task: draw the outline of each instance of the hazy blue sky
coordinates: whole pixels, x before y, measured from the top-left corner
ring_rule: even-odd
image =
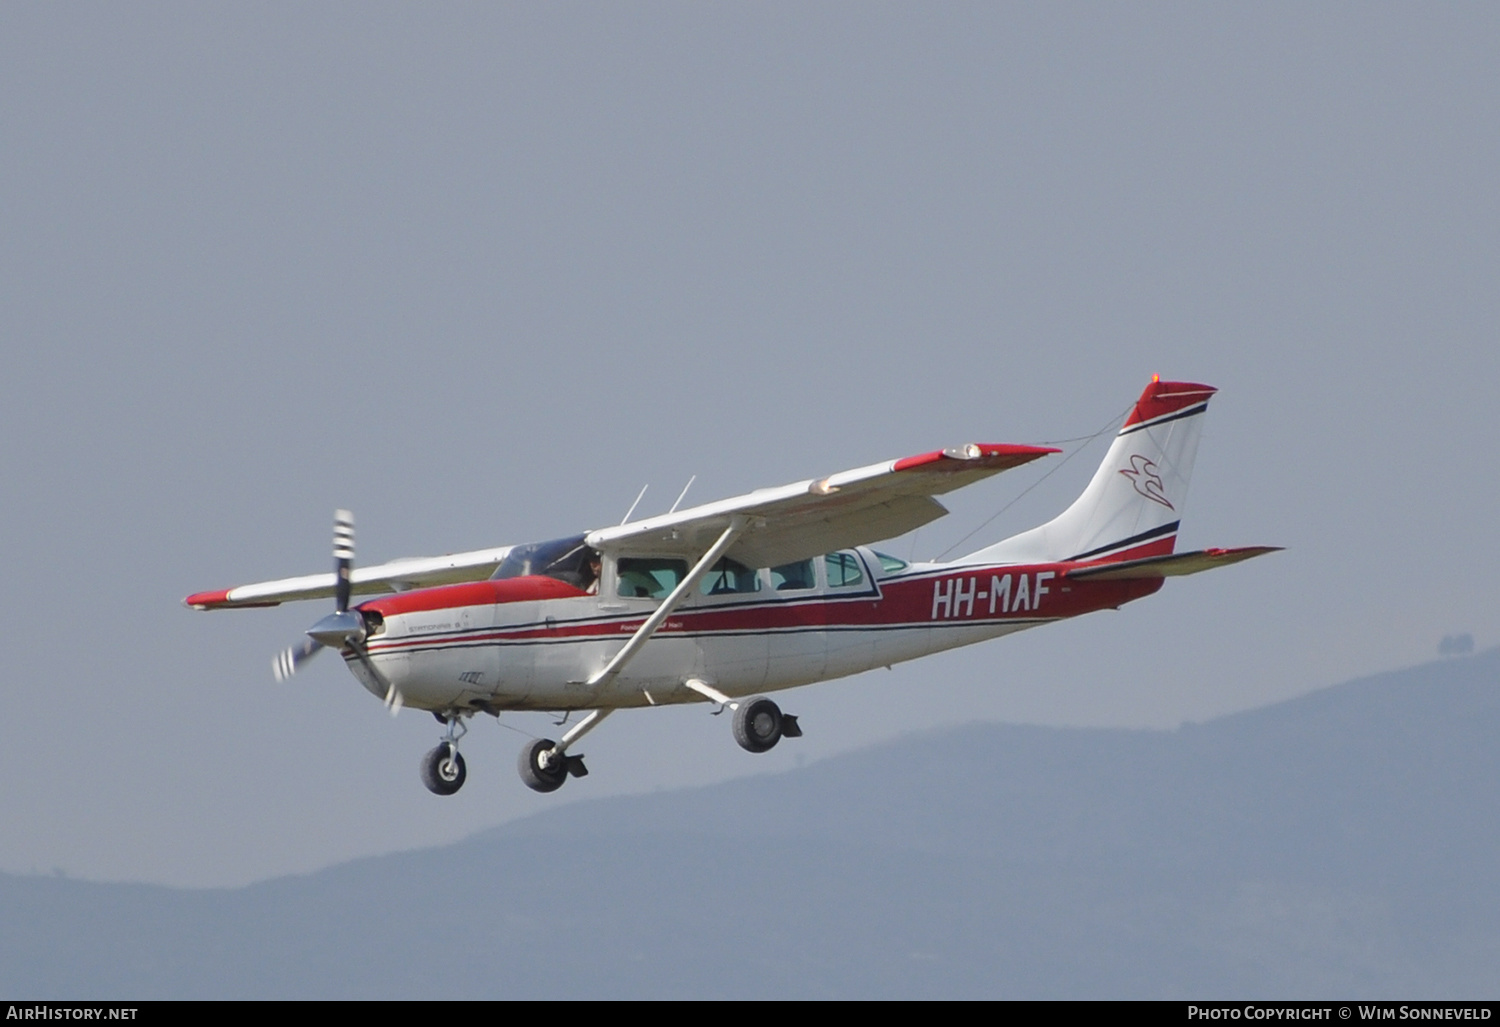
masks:
[[[240,882],[366,853],[448,840],[549,803],[776,769],[919,727],[980,719],[1169,727],[1432,656],[1442,635],[1470,630],[1481,648],[1500,639],[1496,464],[1500,218],[1500,11],[1493,4],[1013,5],[988,4],[0,5],[0,518],[7,540],[0,623],[10,660],[0,735],[0,868],[197,884]],[[584,745],[593,775],[550,797],[533,796],[515,779],[515,752],[541,717],[478,721],[465,744],[470,783],[452,800],[428,795],[415,770],[438,730],[426,713],[392,718],[328,657],[286,686],[271,682],[270,658],[325,610],[317,605],[207,616],[179,606],[186,592],[326,568],[332,509],[356,511],[362,562],[546,538],[617,521],[645,482],[644,514],[665,509],[692,473],[696,501],[970,440],[1033,442],[1093,433],[1158,374],[1217,384],[1184,524],[1183,546],[1280,543],[1287,553],[1185,582],[1130,608],[786,696],[807,737],[752,758],[702,709],[622,713]],[[953,497],[953,516],[890,548],[933,556],[1047,472],[1045,461]],[[1045,520],[1073,496],[1098,462],[1096,445],[1007,512],[973,546]]]

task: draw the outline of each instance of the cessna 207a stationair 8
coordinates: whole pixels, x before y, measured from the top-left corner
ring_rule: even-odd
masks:
[[[346,511],[336,514],[333,573],[247,585],[187,597],[193,609],[225,609],[333,597],[335,609],[274,663],[280,680],[323,646],[337,649],[358,681],[395,710],[402,705],[428,710],[447,727],[443,740],[422,760],[422,780],[436,794],[453,794],[467,774],[457,745],[472,714],[520,710],[588,712],[557,740],[535,739],[520,753],[519,772],[527,786],[546,793],[587,772],[574,744],[617,709],[702,701],[734,710],[733,734],[742,748],[760,753],[801,732],[796,719],[759,694],[841,677],[1128,602],[1157,592],[1166,577],[1190,574],[1271,552],[1271,546],[1173,553],[1180,515],[1211,386],[1154,380],[1139,398],[1085,491],[1052,521],[950,562],[909,563],[866,547],[914,529],[946,513],[935,497],[1059,450],[1023,445],[970,444],[834,474],[558,540],[353,568],[353,524]],[[351,608],[351,595],[381,593]]]

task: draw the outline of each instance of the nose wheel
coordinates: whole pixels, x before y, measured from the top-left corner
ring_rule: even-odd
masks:
[[[458,741],[468,730],[458,715],[445,718],[447,729],[443,741],[424,755],[420,767],[421,780],[426,788],[434,794],[445,796],[455,794],[463,785],[466,779],[466,765],[458,749]]]
[[[421,764],[421,776],[423,784],[433,793],[439,795],[452,795],[460,789],[466,780],[466,767],[463,757],[455,750],[450,750],[448,743],[441,743],[424,755]]]

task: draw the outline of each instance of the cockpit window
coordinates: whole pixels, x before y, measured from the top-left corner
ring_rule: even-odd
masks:
[[[621,557],[617,562],[617,591],[620,596],[636,598],[665,598],[687,575],[687,564],[685,560],[668,558],[633,558]]]
[[[566,538],[518,546],[514,547],[491,576],[493,580],[535,575],[547,576],[582,589],[587,589],[594,584],[595,577],[590,563],[598,559],[598,552],[585,544],[583,534]]]
[[[851,587],[861,584],[864,579],[858,560],[853,553],[845,552],[826,554],[825,561],[829,588]]]
[[[720,595],[742,593],[753,593],[759,591],[760,583],[757,572],[725,556],[703,578],[700,583],[700,591],[705,595]]]
[[[908,568],[908,562],[878,551],[874,553],[880,562],[883,573],[887,575],[895,574]]]

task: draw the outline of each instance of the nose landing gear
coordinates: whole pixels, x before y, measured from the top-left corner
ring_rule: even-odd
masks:
[[[436,715],[448,725],[443,741],[424,755],[420,767],[422,783],[435,795],[454,795],[466,781],[466,768],[464,760],[458,750],[458,741],[468,731],[459,714],[453,713],[445,716]]]

